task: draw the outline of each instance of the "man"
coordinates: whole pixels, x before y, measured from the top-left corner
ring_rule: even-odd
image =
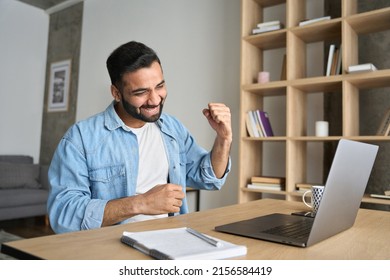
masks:
[[[107,66],[111,81],[111,92],[114,100],[105,111],[73,125],[61,140],[53,157],[49,171],[49,179],[51,187],[48,202],[48,209],[51,226],[58,233],[96,228],[121,223],[163,217],[179,213],[188,213],[188,208],[185,193],[187,185],[199,189],[215,190],[220,189],[224,183],[231,164],[229,154],[232,140],[231,117],[229,108],[219,103],[210,103],[203,113],[210,125],[217,133],[211,153],[206,151],[197,145],[190,133],[176,118],[162,112],[167,93],[160,60],[153,50],[141,43],[132,41],[117,48],[107,59]]]

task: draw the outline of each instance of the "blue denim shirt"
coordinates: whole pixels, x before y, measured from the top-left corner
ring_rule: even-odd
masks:
[[[54,154],[49,170],[50,192],[48,202],[48,210],[51,226],[56,233],[97,228],[101,226],[106,203],[110,200],[135,195],[138,170],[138,148],[137,137],[125,125],[116,113],[113,102],[101,113],[73,125],[62,138]],[[169,162],[169,182],[182,186],[184,193],[187,185],[197,189],[217,190],[221,188],[230,169],[231,161],[223,178],[216,178],[211,165],[210,153],[198,146],[186,128],[175,118],[163,113],[157,124],[161,130]],[[188,206],[185,198],[180,210],[181,214],[188,212]]]

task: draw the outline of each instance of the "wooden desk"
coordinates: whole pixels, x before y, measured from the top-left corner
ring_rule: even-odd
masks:
[[[127,260],[134,259],[139,260],[151,258],[120,242],[120,238],[123,231],[139,231],[188,226],[215,237],[238,244],[246,245],[249,253],[239,259],[331,259],[335,260],[344,259],[390,259],[390,244],[389,240],[390,228],[390,212],[360,209],[354,226],[350,229],[319,243],[307,248],[300,248],[222,233],[214,231],[214,226],[276,212],[287,213],[306,210],[303,203],[265,199],[247,203],[230,206],[173,217],[109,227],[93,230],[69,233],[9,242],[2,245],[2,252],[18,258],[63,259],[116,259]]]

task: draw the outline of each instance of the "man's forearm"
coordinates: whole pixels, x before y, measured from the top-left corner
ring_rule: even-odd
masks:
[[[213,148],[211,154],[211,160],[213,169],[215,174],[217,178],[222,178],[224,175],[228,166],[229,158],[231,147],[231,140],[222,139],[217,137],[215,140]]]
[[[102,223],[102,227],[116,224],[122,221],[138,214],[136,209],[137,205],[137,199],[134,195],[134,197],[130,197],[119,199],[111,200],[107,203],[104,211],[104,215]]]

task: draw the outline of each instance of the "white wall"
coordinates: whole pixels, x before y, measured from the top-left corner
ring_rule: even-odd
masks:
[[[33,156],[35,162],[39,162],[42,117],[46,62],[48,35],[49,17],[44,11],[14,0],[0,0],[0,124],[0,154],[24,154]]]
[[[178,117],[192,133],[200,144],[206,148],[211,149],[215,135],[201,112],[208,102],[223,102],[230,106],[232,113],[234,136],[234,142],[232,151],[233,169],[226,184],[220,192],[201,192],[201,209],[211,208],[236,203],[237,199],[239,92],[240,30],[240,1],[234,0],[142,0],[118,0],[114,1],[98,0],[84,0],[84,9],[77,112],[76,119],[80,120],[105,109],[112,99],[109,89],[110,83],[105,64],[108,55],[119,45],[132,40],[140,41],[152,47],[158,54],[162,62],[169,95],[164,110]]]

